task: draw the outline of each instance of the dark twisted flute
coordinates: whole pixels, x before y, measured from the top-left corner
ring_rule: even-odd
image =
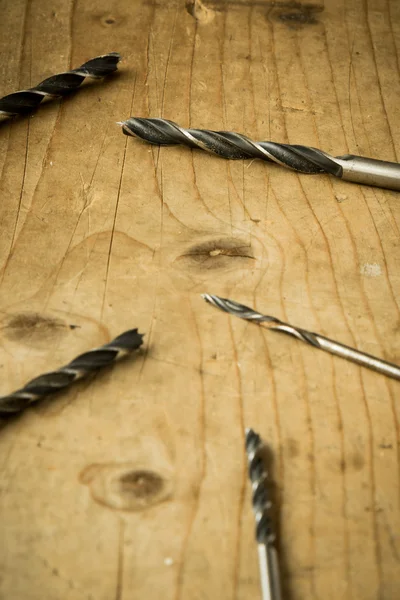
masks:
[[[92,59],[82,65],[76,69],[49,77],[34,87],[29,89],[15,92],[0,98],[0,116],[9,117],[26,114],[35,110],[44,99],[64,96],[74,91],[79,88],[86,78],[93,79],[99,79],[111,74],[117,70],[120,59],[120,54],[113,52]]]
[[[80,355],[71,362],[55,371],[43,374],[27,383],[24,387],[8,395],[0,397],[0,419],[12,416],[23,411],[33,403],[45,397],[68,387],[77,381],[94,372],[110,365],[141,346],[143,341],[143,335],[139,333],[137,329],[132,329],[120,335],[110,342],[99,348],[93,349]]]
[[[262,600],[281,600],[281,592],[277,550],[275,546],[276,538],[272,525],[270,511],[272,504],[269,498],[267,483],[268,475],[265,464],[265,446],[259,435],[253,429],[246,429],[246,435],[245,444],[248,461],[248,471],[252,486],[252,502],[256,523],[256,538],[258,545]]]
[[[227,131],[217,131],[194,129],[184,129],[172,121],[158,118],[137,118],[133,117],[121,123],[124,134],[138,137],[152,144],[161,145],[183,145],[208,151],[227,159],[260,159],[265,161],[274,162],[301,173],[310,174],[317,174],[326,173],[348,181],[400,191],[400,164],[352,155],[333,157],[322,151],[309,146],[282,144],[269,141],[256,142],[241,134]]]
[[[288,334],[314,347],[328,352],[376,371],[389,377],[400,380],[400,367],[397,365],[332,340],[319,334],[302,329],[283,322],[274,317],[262,314],[246,306],[230,300],[213,295],[203,294],[202,297],[209,303],[225,312],[256,323],[264,325],[269,329]]]

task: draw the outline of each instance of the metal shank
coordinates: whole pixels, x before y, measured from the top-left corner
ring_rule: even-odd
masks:
[[[342,166],[342,179],[348,181],[380,187],[400,191],[400,164],[391,162],[383,161],[352,155],[345,155],[340,157],[336,157],[335,161]]]

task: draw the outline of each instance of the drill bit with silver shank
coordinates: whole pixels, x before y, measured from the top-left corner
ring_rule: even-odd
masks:
[[[139,333],[137,329],[132,329],[120,335],[110,342],[99,348],[93,349],[80,355],[68,364],[54,371],[43,374],[27,383],[23,388],[0,398],[0,418],[11,417],[22,412],[33,403],[47,396],[70,386],[77,381],[92,373],[110,365],[140,347],[143,341],[143,335]]]
[[[275,545],[276,537],[273,531],[270,510],[272,505],[269,498],[267,483],[268,474],[265,465],[265,446],[258,434],[251,429],[246,429],[246,436],[245,443],[248,462],[248,471],[252,486],[252,502],[256,523],[256,538],[258,545],[262,600],[281,600],[281,593],[277,551]]]
[[[10,117],[27,114],[35,110],[44,99],[49,99],[64,96],[74,91],[81,86],[85,79],[100,79],[111,74],[117,70],[120,59],[120,54],[113,52],[92,59],[75,69],[62,73],[51,76],[32,88],[12,93],[0,99],[0,117]]]
[[[298,172],[308,174],[321,174],[326,173],[347,181],[400,191],[400,164],[352,155],[346,155],[335,157],[315,148],[301,145],[291,145],[268,141],[256,142],[241,134],[235,132],[192,129],[185,129],[172,121],[159,118],[132,118],[120,123],[124,134],[138,137],[152,144],[163,146],[174,145],[184,145],[194,148],[205,150],[227,159],[259,159],[270,162],[274,162]]]
[[[335,341],[316,333],[305,330],[283,322],[272,316],[262,314],[246,306],[231,300],[208,294],[203,294],[202,297],[209,303],[223,311],[241,318],[247,320],[260,324],[270,329],[290,335],[314,347],[341,357],[395,379],[400,380],[400,366],[389,362]]]

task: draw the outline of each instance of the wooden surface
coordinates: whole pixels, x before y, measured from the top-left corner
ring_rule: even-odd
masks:
[[[184,1],[0,0],[0,94],[24,88],[100,54],[118,50],[123,56],[120,75],[41,108],[34,116],[0,126],[0,369],[0,393],[7,393],[43,371],[48,370],[134,326],[146,333],[146,346],[139,355],[60,396],[34,408],[0,431],[0,598],[18,600],[247,600],[260,598],[257,559],[243,445],[243,427],[254,425],[269,442],[275,455],[272,473],[279,495],[281,552],[285,599],[398,599],[400,586],[399,439],[399,383],[219,312],[203,303],[201,292],[218,293],[393,361],[400,362],[400,197],[398,193],[354,185],[326,176],[304,176],[258,161],[230,162],[184,148],[154,148],[122,135],[115,122],[131,116],[164,116],[186,126],[235,130],[259,140],[307,144],[337,155],[348,152],[390,160],[400,159],[400,3],[396,0],[326,0],[322,3],[218,1],[185,5]]]

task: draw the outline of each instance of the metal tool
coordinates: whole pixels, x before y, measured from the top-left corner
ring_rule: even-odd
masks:
[[[258,550],[262,596],[262,600],[282,600],[281,592],[277,550],[275,546],[276,537],[273,531],[270,511],[272,504],[269,498],[267,483],[268,474],[265,465],[265,446],[258,434],[253,429],[246,429],[246,435],[245,444],[248,461],[248,471],[252,486],[252,502],[256,523],[256,538],[258,545]]]
[[[23,411],[33,403],[51,394],[68,387],[77,381],[94,372],[110,365],[141,346],[143,341],[143,335],[139,333],[137,329],[132,329],[122,334],[104,346],[89,351],[80,355],[67,365],[52,372],[43,374],[27,383],[24,387],[8,395],[0,397],[0,419],[12,416]]]
[[[158,118],[132,118],[120,123],[124,134],[138,137],[152,144],[161,145],[175,145],[179,144],[208,151],[227,159],[259,159],[276,163],[302,173],[310,174],[327,173],[336,177],[352,182],[400,191],[400,164],[352,155],[333,157],[324,152],[313,147],[275,143],[270,141],[256,142],[243,135],[234,132],[191,129],[184,129],[172,121]]]
[[[376,371],[389,377],[400,380],[400,366],[389,362],[335,341],[318,334],[285,323],[274,317],[262,314],[246,306],[230,300],[213,295],[203,294],[202,297],[209,303],[223,311],[241,318],[261,324],[268,328],[284,333],[288,334],[319,349],[324,350],[358,364]]]
[[[79,88],[86,78],[93,79],[97,79],[102,78],[116,71],[120,56],[117,52],[114,52],[91,59],[76,69],[49,77],[34,87],[29,89],[12,93],[0,99],[0,116],[7,117],[26,114],[35,110],[44,99],[58,97],[66,95],[74,91]]]

